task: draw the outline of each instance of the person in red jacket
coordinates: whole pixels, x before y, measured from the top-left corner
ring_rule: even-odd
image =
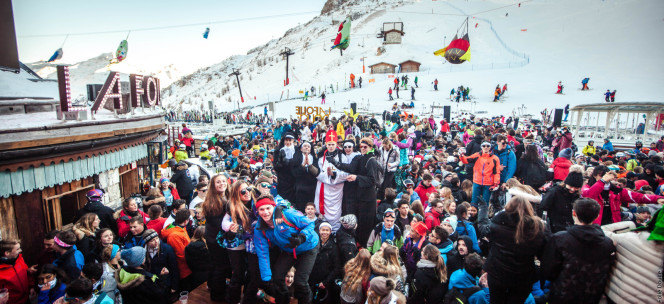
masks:
[[[491,144],[490,142],[484,141],[481,145],[481,151],[466,157],[465,154],[465,149],[462,148],[460,152],[461,156],[460,157],[462,163],[467,164],[470,162],[474,162],[473,171],[473,186],[471,204],[477,206],[477,200],[479,195],[482,195],[485,203],[488,203],[490,198],[490,191],[498,187],[500,183],[500,176],[501,166],[498,157],[492,153]]]
[[[441,133],[445,138],[447,134],[448,133],[450,132],[450,128],[449,123],[445,120],[447,119],[443,119],[440,121],[441,127]]]
[[[442,200],[438,199],[434,199],[431,203],[431,207],[430,211],[426,213],[425,219],[425,223],[427,227],[427,231],[430,232],[432,231],[434,227],[439,226],[441,222],[441,218],[444,212],[444,204]]]
[[[0,240],[0,289],[5,288],[7,289],[8,297],[7,303],[27,303],[29,298],[29,287],[31,286],[28,275],[28,267],[23,258],[20,244],[18,241],[6,239],[8,240]],[[0,301],[2,301],[2,297],[7,297],[7,295],[0,293]]]
[[[177,262],[180,276],[180,290],[190,291],[191,289],[189,285],[189,279],[192,272],[188,266],[185,256],[185,248],[190,242],[190,238],[185,228],[189,222],[190,215],[190,211],[186,209],[182,209],[176,213],[174,222],[164,229],[163,229],[161,234],[168,244],[172,247],[175,252]]]
[[[428,198],[431,193],[437,192],[436,188],[432,185],[433,177],[430,173],[426,173],[422,175],[422,180],[420,183],[414,190],[419,196],[422,204],[425,209],[427,208]]]
[[[569,168],[573,165],[572,161],[570,160],[572,156],[572,149],[568,148],[559,153],[559,157],[554,160],[551,166],[553,169],[554,176],[553,181],[560,181],[564,180],[567,176],[569,172]]]
[[[594,168],[592,177],[589,180],[587,185],[583,188],[582,193],[583,197],[596,200],[600,206],[599,216],[594,220],[593,224],[603,225],[610,224],[622,221],[621,212],[621,206],[631,203],[636,204],[664,204],[664,196],[642,194],[619,186],[615,181],[617,174],[606,167],[601,165]]]
[[[138,206],[135,201],[133,197],[129,197],[123,201],[123,208],[114,214],[114,216],[117,220],[118,231],[118,235],[123,238],[129,233],[130,229],[128,222],[131,218],[137,216],[141,216],[145,225],[150,219],[147,214],[142,211],[138,209]]]

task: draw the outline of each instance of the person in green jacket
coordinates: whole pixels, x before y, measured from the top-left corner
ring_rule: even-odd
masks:
[[[404,239],[403,235],[399,227],[395,225],[396,215],[395,211],[392,209],[387,209],[383,215],[383,222],[377,224],[370,234],[367,244],[367,249],[373,254],[380,250],[384,242],[395,246],[399,248],[403,245]]]

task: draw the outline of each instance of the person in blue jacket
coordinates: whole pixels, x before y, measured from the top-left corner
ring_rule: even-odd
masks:
[[[480,278],[482,271],[482,259],[477,253],[472,253],[466,257],[463,268],[452,273],[449,281],[448,292],[451,292],[454,287],[462,293],[470,293],[465,296],[470,304],[486,304],[490,303],[490,298],[488,285],[486,280]]]
[[[501,170],[500,173],[500,181],[501,185],[505,185],[506,181],[513,177],[517,167],[517,160],[514,152],[511,146],[507,142],[507,137],[501,134],[496,136],[496,145],[494,148],[494,154],[499,158]]]
[[[275,212],[276,203],[271,195],[262,195],[257,199],[255,206],[258,211],[259,219],[254,225],[254,242],[258,259],[261,278],[264,282],[271,282],[274,287],[276,304],[285,304],[290,302],[288,291],[285,280],[286,273],[294,266],[296,270],[293,283],[295,297],[299,303],[312,303],[312,294],[308,284],[309,275],[315,262],[318,251],[319,238],[314,229],[314,223],[301,213],[293,209],[284,209],[280,208]],[[272,266],[270,262],[270,246],[277,246],[280,250]]]
[[[604,141],[604,143],[602,147],[602,150],[605,150],[610,152],[614,151],[614,148],[612,142],[610,142],[609,138],[605,138]]]
[[[457,235],[460,236],[467,235],[472,241],[472,246],[474,251],[478,253],[482,253],[478,243],[477,234],[475,229],[472,223],[467,220],[469,216],[467,208],[463,205],[458,205],[455,212],[458,220],[456,231]]]

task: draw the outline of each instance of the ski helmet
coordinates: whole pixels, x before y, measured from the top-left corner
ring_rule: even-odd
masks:
[[[635,146],[638,147],[642,147],[642,145],[643,145],[641,141],[636,141]]]
[[[95,202],[101,201],[102,198],[104,193],[103,190],[99,189],[94,189],[87,192],[86,196],[88,200],[88,201]]]

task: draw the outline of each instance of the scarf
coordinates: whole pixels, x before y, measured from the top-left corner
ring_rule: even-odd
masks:
[[[382,243],[388,240],[392,241],[394,238],[394,228],[388,229],[386,228],[384,222],[383,224],[383,228],[381,231],[381,243]]]
[[[419,259],[421,260],[417,262],[417,267],[420,268],[435,268],[436,266],[436,264],[434,262],[426,260],[427,259]]]
[[[295,151],[294,146],[289,146],[291,147],[285,146],[280,149],[284,151],[285,151],[286,159],[292,159],[294,155]]]

